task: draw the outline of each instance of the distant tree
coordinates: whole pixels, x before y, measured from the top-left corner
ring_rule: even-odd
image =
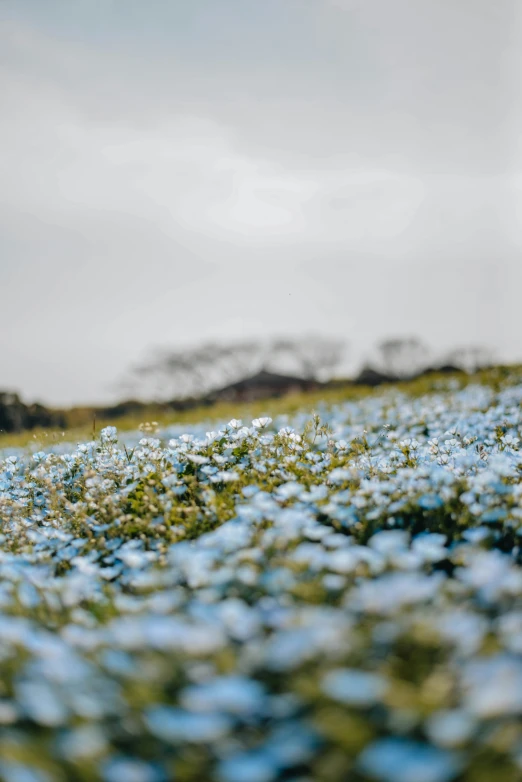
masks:
[[[131,369],[130,375],[125,382],[126,389],[136,392],[143,396],[152,396],[165,399],[199,397],[216,388],[245,376],[257,370],[263,357],[261,344],[252,340],[234,344],[221,344],[210,342],[194,347],[155,350],[152,358]]]
[[[130,377],[126,381],[126,388],[136,390],[141,396],[157,398],[166,398],[173,393],[177,396],[182,397],[190,396],[192,387],[194,382],[192,365],[188,361],[183,351],[160,351],[156,350],[151,359],[131,369]]]
[[[494,351],[486,346],[476,345],[469,345],[456,348],[449,352],[444,361],[470,373],[474,372],[481,368],[491,366],[495,360]]]
[[[311,335],[299,339],[279,338],[270,341],[250,340],[226,344],[210,342],[194,347],[156,350],[150,359],[133,368],[125,384],[126,390],[145,396],[165,399],[199,397],[228,384],[251,376],[263,369],[270,371],[292,373],[304,379],[322,379],[333,372],[342,357],[344,347],[341,340]]]
[[[412,377],[424,369],[429,359],[429,351],[422,341],[415,337],[397,337],[381,341],[377,347],[377,357],[378,369],[391,377],[402,378]]]
[[[27,405],[22,401],[17,393],[6,391],[0,391],[0,431],[7,432],[18,432],[35,428],[36,427],[65,426],[65,417],[62,411],[50,409],[38,403]]]
[[[27,427],[27,408],[16,393],[8,391],[0,391],[0,431],[9,432],[17,432],[21,431]]]
[[[339,366],[346,348],[344,341],[340,339],[311,334],[298,338],[282,338],[276,339],[269,345],[268,356],[268,364],[270,368],[281,368],[287,371],[292,371],[296,374],[306,379],[321,380],[327,379],[335,370]]]

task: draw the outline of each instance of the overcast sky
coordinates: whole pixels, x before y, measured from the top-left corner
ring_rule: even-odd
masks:
[[[438,351],[463,343],[488,343],[505,359],[522,359],[522,155],[520,2],[511,0],[114,0],[2,0],[0,7],[0,388],[18,389],[26,399],[57,403],[100,401],[118,396],[113,384],[153,346],[310,331],[343,335],[350,343],[353,362],[383,336],[418,334]]]

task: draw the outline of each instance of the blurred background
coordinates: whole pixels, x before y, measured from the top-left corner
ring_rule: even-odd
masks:
[[[0,7],[0,288],[0,389],[52,407],[85,404],[113,404],[128,397],[163,399],[210,395],[253,377],[266,386],[319,383],[330,377],[357,376],[371,368],[390,377],[409,376],[423,368],[521,361],[522,212],[520,4],[506,0],[171,0],[2,0]]]

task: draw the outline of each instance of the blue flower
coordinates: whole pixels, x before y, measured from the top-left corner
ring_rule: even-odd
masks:
[[[218,767],[218,778],[224,782],[271,782],[278,776],[279,766],[268,753],[258,752],[238,754],[221,762]]]
[[[386,690],[386,680],[378,675],[354,669],[335,669],[326,674],[323,679],[322,686],[323,691],[331,698],[348,704],[360,706],[368,706],[378,701],[383,695]]]
[[[150,732],[158,738],[171,743],[185,742],[192,743],[206,743],[223,738],[231,730],[232,724],[229,718],[221,714],[195,714],[186,710],[168,706],[154,706],[145,711],[145,722]]]
[[[205,683],[188,687],[181,694],[182,704],[189,710],[203,712],[223,712],[238,715],[252,715],[260,712],[264,705],[266,696],[264,688],[260,683],[238,675],[229,675],[215,678]]]
[[[138,759],[128,758],[116,758],[110,759],[103,765],[102,774],[104,782],[166,782],[166,776],[155,766]]]
[[[376,741],[369,745],[358,758],[358,767],[365,773],[383,782],[448,782],[456,777],[460,771],[462,764],[458,756],[449,752],[431,747],[430,745],[398,738],[385,738]]]

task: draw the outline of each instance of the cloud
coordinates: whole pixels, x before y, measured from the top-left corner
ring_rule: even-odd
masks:
[[[84,116],[78,108],[78,97],[45,76],[5,65],[0,73],[0,88],[5,96],[5,116],[0,132],[0,165],[2,173],[0,200],[14,208],[62,226],[78,220],[80,214],[99,213],[134,216],[146,220],[167,236],[194,235],[247,244],[345,240],[357,242],[367,237],[388,238],[402,232],[413,218],[423,191],[418,179],[383,170],[301,170],[283,165],[280,161],[244,152],[240,135],[232,128],[210,118],[183,113],[159,120],[156,128],[108,126],[95,117]],[[11,47],[24,54],[29,40],[44,59],[47,47],[55,61],[61,44],[33,36],[24,37],[17,28],[10,36]],[[66,46],[63,56],[65,66],[71,53]]]

